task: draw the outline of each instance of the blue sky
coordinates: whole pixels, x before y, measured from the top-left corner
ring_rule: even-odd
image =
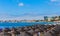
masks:
[[[43,19],[43,16],[51,16],[60,15],[60,0],[0,0],[0,19]]]

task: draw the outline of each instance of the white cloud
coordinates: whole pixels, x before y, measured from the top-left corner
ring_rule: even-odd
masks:
[[[27,20],[32,20],[37,19],[35,20],[39,19],[43,19],[43,16],[30,16],[26,15],[28,16],[17,17],[14,19],[17,19],[20,20],[18,19],[22,20],[26,19]]]
[[[56,2],[58,0],[49,0],[52,2]]]
[[[49,0],[52,2],[60,2],[60,0]]]
[[[60,6],[60,0],[50,0],[50,2],[48,2],[48,5],[59,6]]]
[[[18,6],[24,6],[24,3],[18,3]]]
[[[49,17],[56,16],[60,16],[56,14],[52,14],[48,15],[44,15]]]

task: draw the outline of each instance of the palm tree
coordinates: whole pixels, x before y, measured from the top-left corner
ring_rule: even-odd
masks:
[[[60,21],[60,17],[59,15],[59,19]]]

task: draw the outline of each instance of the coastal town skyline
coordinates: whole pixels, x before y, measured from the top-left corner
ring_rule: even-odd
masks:
[[[25,19],[29,20],[34,19],[43,19],[45,15],[46,16],[59,16],[60,14],[60,9],[59,11],[60,7],[60,0],[0,0],[0,20],[4,20],[13,19],[21,19],[21,20]]]

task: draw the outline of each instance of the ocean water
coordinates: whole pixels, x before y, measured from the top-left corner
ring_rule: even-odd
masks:
[[[0,28],[8,28],[15,27],[19,27],[30,26],[38,24],[44,25],[45,24],[54,24],[54,22],[15,22],[17,23],[13,22],[14,23],[10,22],[0,22]]]

